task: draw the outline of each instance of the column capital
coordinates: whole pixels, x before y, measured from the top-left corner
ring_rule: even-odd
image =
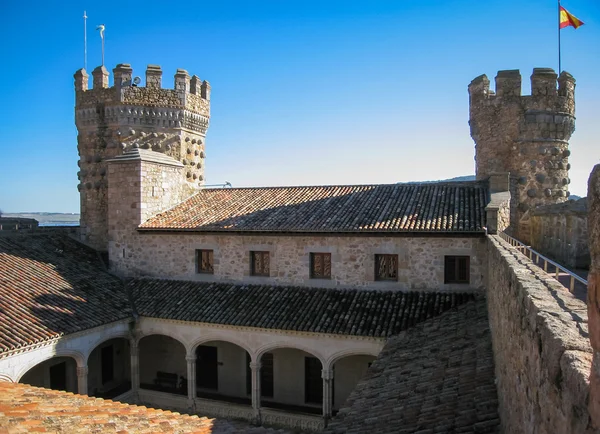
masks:
[[[197,358],[195,353],[191,355],[187,354],[185,358],[188,363],[191,362],[195,362]]]
[[[260,369],[262,365],[261,362],[250,362],[250,368],[253,369]]]
[[[334,374],[332,369],[322,369],[322,379],[325,380],[329,380],[333,379]]]
[[[87,366],[83,366],[81,367],[77,367],[77,376],[79,377],[83,376],[87,376],[88,372],[88,368]]]

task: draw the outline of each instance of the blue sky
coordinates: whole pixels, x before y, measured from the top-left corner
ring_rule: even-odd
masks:
[[[100,39],[94,28],[101,23],[106,24],[106,64],[110,71],[118,63],[132,63],[134,74],[143,77],[147,63],[163,66],[163,86],[171,86],[174,72],[179,67],[210,81],[212,87],[211,124],[207,137],[206,183],[230,182],[235,186],[385,183],[439,179],[474,173],[474,144],[469,134],[467,85],[475,77],[485,72],[492,80],[499,69],[522,69],[524,94],[529,93],[529,77],[533,67],[557,67],[557,3],[551,0],[423,1],[252,1],[154,2],[44,1],[22,2],[3,0],[0,4],[0,39],[2,114],[0,128],[0,208],[6,212],[42,211],[78,212],[76,129],[74,125],[73,73],[83,65],[83,10],[88,10],[88,71],[100,63]],[[576,77],[577,129],[571,140],[571,193],[585,196],[589,173],[600,158],[600,60],[598,54],[600,38],[600,2],[593,0],[567,0],[561,4],[587,24],[577,30],[562,30],[563,68]]]

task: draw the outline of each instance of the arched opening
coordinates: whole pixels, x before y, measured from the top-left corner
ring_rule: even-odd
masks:
[[[273,408],[293,412],[317,414],[322,414],[323,391],[322,366],[320,359],[305,351],[293,348],[278,348],[266,352],[261,355],[261,407]]]
[[[131,389],[130,349],[129,340],[124,338],[114,338],[99,344],[91,353],[88,359],[88,395],[93,396],[111,399],[124,393]]]
[[[77,393],[78,389],[77,372],[77,362],[71,357],[54,357],[40,363],[29,370],[22,376],[19,382],[22,383],[45,388],[70,392]]]
[[[171,337],[164,335],[151,335],[142,338],[139,342],[139,370],[140,388],[175,394],[187,395],[187,373],[186,350],[183,344]]]
[[[195,351],[196,357],[196,396],[200,398],[214,399],[242,404],[251,405],[251,390],[250,355],[245,349],[235,344],[225,341],[210,341],[197,346]]]
[[[332,389],[332,405],[333,413],[336,413],[339,409],[343,407],[350,394],[355,388],[358,383],[364,376],[376,357],[369,355],[349,355],[339,359],[334,363],[332,368],[333,372]]]

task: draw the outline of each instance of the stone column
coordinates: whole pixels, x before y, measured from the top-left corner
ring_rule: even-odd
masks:
[[[83,366],[79,367],[78,365],[77,370],[77,378],[78,390],[78,394],[83,395],[87,395],[88,393],[88,368],[87,366]]]
[[[588,322],[590,339],[593,350],[593,360],[590,377],[590,390],[588,407],[593,427],[597,429],[600,428],[600,165],[595,165],[588,182],[588,238],[591,261],[590,271],[588,277]]]
[[[332,394],[333,370],[331,369],[322,369],[323,389],[323,416],[325,423],[331,418],[332,412]]]
[[[130,339],[130,354],[131,376],[131,389],[133,393],[134,398],[137,402],[140,381],[139,378],[139,342],[134,339]]]
[[[196,385],[196,353],[192,354],[188,354],[186,357],[187,365],[187,373],[188,403],[188,409],[191,411],[195,411]]]
[[[252,404],[254,415],[255,423],[260,424],[261,422],[260,412],[261,400],[261,391],[260,376],[261,362],[251,362],[250,365],[251,370],[252,390]]]

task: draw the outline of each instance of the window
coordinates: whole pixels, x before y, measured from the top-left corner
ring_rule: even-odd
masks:
[[[213,264],[213,250],[197,250],[197,273],[212,274],[214,273]]]
[[[470,256],[444,256],[444,283],[459,283],[468,284],[470,280]]]
[[[270,276],[269,252],[257,251],[252,251],[250,256],[251,262],[251,275],[256,276]]]
[[[273,353],[264,353],[261,359],[260,381],[261,397],[266,398],[273,398],[274,382],[273,357]],[[246,353],[247,370],[246,377],[246,391],[249,396],[251,394],[252,386],[252,374],[250,366],[251,359],[250,355]]]
[[[331,279],[331,253],[310,253],[310,277],[317,279]]]
[[[305,357],[305,403],[322,404],[323,383],[321,375],[321,362],[316,357]]]
[[[398,255],[390,254],[376,254],[375,257],[375,280],[382,281],[398,281]]]

